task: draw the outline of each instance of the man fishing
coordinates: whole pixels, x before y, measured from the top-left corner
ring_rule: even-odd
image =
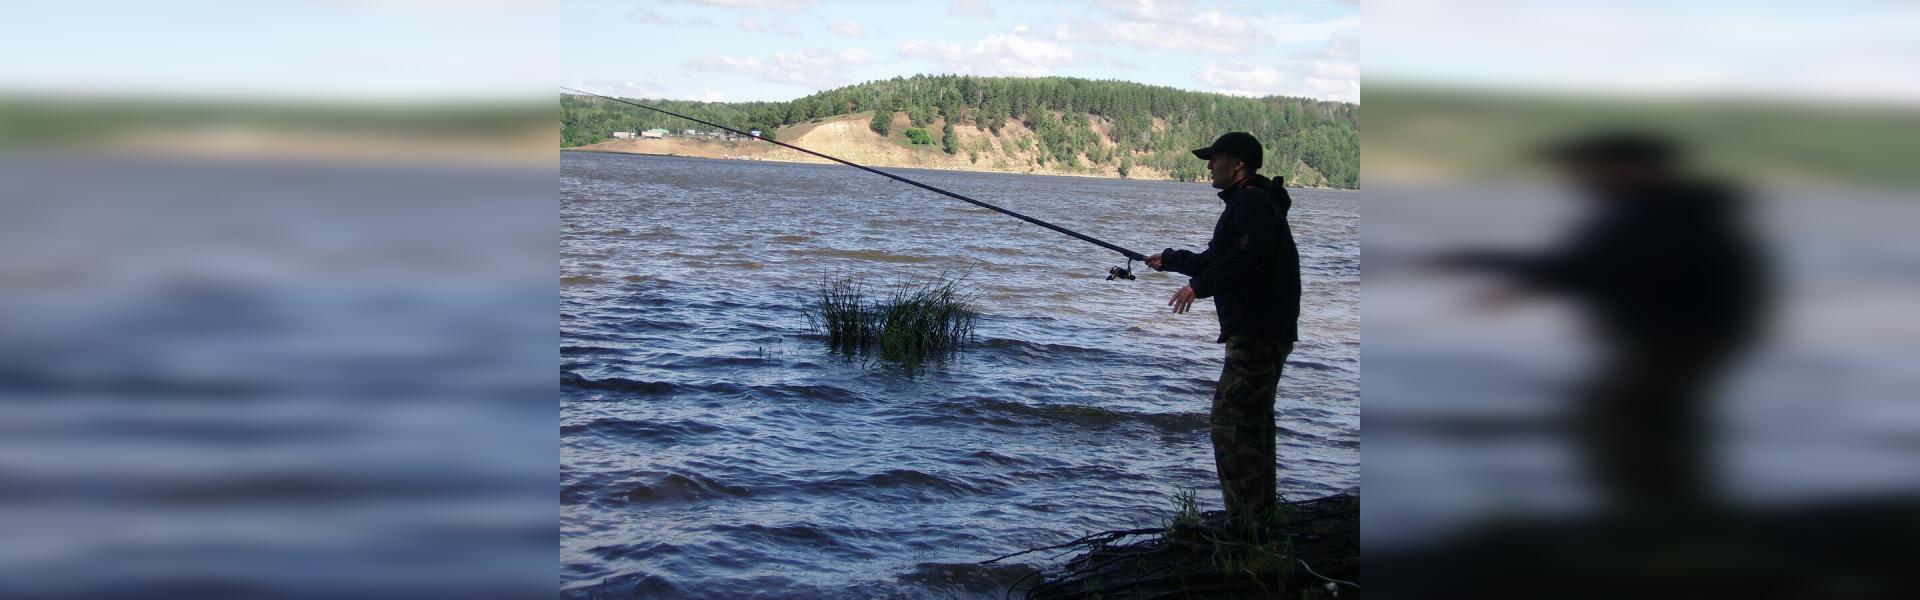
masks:
[[[1706,436],[1710,429],[1708,400],[1715,385],[1756,338],[1767,314],[1771,276],[1764,250],[1742,217],[1743,198],[1737,186],[1687,174],[1678,142],[1648,132],[1614,131],[1578,137],[1543,148],[1542,156],[1592,205],[1592,215],[1556,248],[1536,253],[1485,248],[1455,250],[1431,259],[1432,266],[1447,270],[1492,273],[1510,282],[1484,298],[1489,308],[1511,303],[1527,290],[1573,299],[1589,320],[1600,360],[1579,392],[1571,424],[1589,475],[1616,514],[1637,521],[1686,523],[1717,506]]]
[[[1217,342],[1226,346],[1224,367],[1213,399],[1210,422],[1218,477],[1231,525],[1252,530],[1272,511],[1276,498],[1276,453],[1275,396],[1283,365],[1296,340],[1301,291],[1298,254],[1286,217],[1291,199],[1282,185],[1256,173],[1263,164],[1263,148],[1255,137],[1245,132],[1231,132],[1193,153],[1208,164],[1212,182],[1225,206],[1204,252],[1168,249],[1145,260],[1154,270],[1178,272],[1193,278],[1168,301],[1174,313],[1186,313],[1195,299],[1214,298],[1221,332]]]

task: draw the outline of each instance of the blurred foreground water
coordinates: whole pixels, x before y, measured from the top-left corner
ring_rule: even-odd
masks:
[[[304,158],[181,158],[139,152],[71,151],[0,157],[0,408],[0,596],[203,596],[232,594],[322,597],[419,596],[513,597],[551,594],[554,574],[555,340],[553,171],[550,164],[493,165]]]

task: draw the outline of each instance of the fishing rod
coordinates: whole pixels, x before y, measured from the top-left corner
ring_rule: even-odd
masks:
[[[1129,260],[1126,268],[1115,266],[1109,269],[1108,281],[1118,278],[1132,280],[1136,278],[1131,273],[1131,262],[1147,260],[1144,255],[1119,246],[1045,221],[887,172],[828,155],[703,120],[626,100],[574,89],[561,86],[563,90],[622,103],[665,114],[771,143],[866,171],[1020,219],[1073,237],[1119,253]]]

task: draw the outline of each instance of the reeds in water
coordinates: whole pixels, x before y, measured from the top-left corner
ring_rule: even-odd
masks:
[[[972,338],[974,321],[978,314],[971,306],[976,297],[961,277],[941,278],[933,282],[897,286],[883,296],[873,296],[863,283],[850,277],[829,280],[818,291],[813,306],[806,312],[816,332],[824,333],[831,350],[851,357],[878,355],[881,359],[913,366],[924,360],[949,355],[960,350],[963,344]]]

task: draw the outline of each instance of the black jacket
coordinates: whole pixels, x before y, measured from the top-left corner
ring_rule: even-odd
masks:
[[[1292,200],[1282,185],[1255,174],[1244,186],[1218,193],[1226,205],[1204,253],[1167,249],[1162,254],[1165,269],[1192,276],[1190,284],[1199,298],[1214,298],[1221,328],[1220,343],[1230,336],[1247,335],[1296,341],[1301,291],[1298,252],[1286,218]]]

